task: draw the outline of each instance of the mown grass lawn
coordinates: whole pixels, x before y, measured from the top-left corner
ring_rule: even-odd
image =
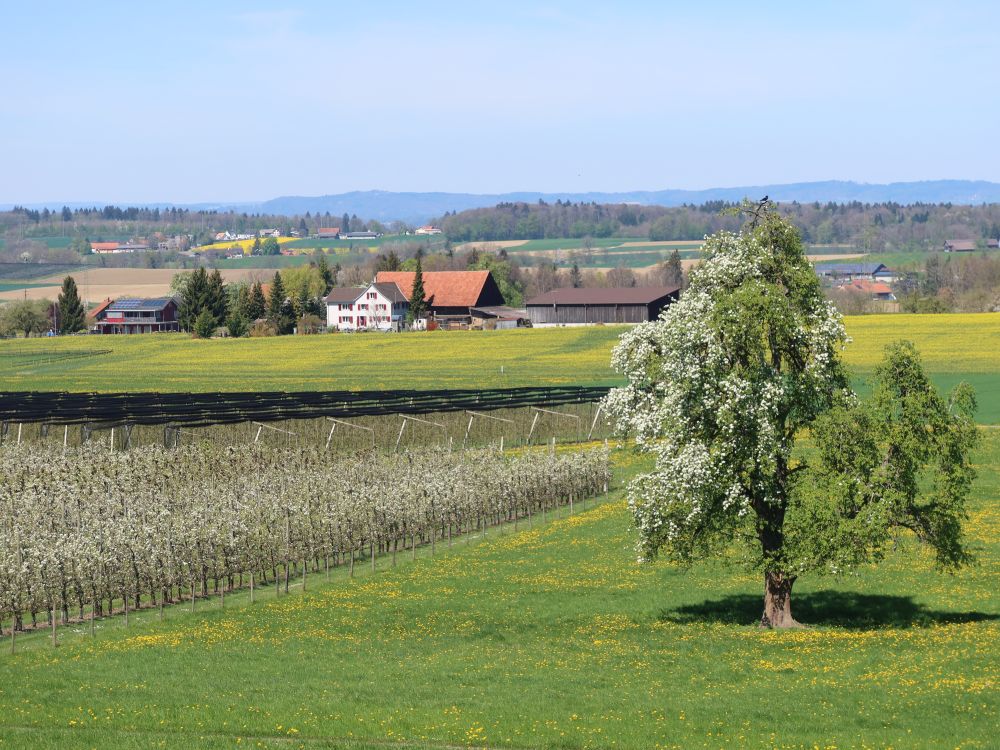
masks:
[[[994,747],[1000,712],[1000,596],[995,585],[1000,568],[1000,430],[985,428],[969,527],[980,565],[955,577],[937,574],[929,556],[904,537],[883,565],[844,579],[809,578],[797,583],[792,610],[810,629],[767,633],[755,628],[761,605],[759,579],[718,563],[698,565],[688,572],[667,564],[637,565],[626,508],[617,491],[599,506],[522,530],[437,548],[435,558],[423,549],[418,560],[351,579],[310,576],[307,590],[276,599],[269,587],[249,606],[244,593],[188,611],[186,606],[170,609],[163,624],[147,611],[126,631],[120,618],[102,622],[97,636],[63,631],[61,647],[52,649],[44,632],[20,638],[17,655],[0,654],[0,747],[70,748],[229,747],[473,747],[630,748]],[[617,458],[620,481],[642,464],[624,451]]]

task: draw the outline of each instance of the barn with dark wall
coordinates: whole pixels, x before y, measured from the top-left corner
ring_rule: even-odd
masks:
[[[526,305],[528,316],[534,326],[554,325],[581,325],[603,323],[638,323],[656,319],[664,308],[679,298],[680,287],[666,287],[592,288],[565,288],[552,290],[529,300]]]

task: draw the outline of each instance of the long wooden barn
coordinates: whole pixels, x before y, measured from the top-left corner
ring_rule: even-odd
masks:
[[[528,301],[526,305],[528,316],[534,326],[557,325],[581,325],[601,323],[638,323],[656,319],[664,308],[679,298],[680,287],[666,287],[592,288],[566,288],[551,290]]]

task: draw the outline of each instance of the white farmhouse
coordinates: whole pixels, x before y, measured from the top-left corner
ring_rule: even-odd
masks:
[[[328,327],[343,331],[374,330],[398,330],[405,318],[410,303],[397,284],[389,282],[371,283],[367,288],[333,288],[326,298]]]

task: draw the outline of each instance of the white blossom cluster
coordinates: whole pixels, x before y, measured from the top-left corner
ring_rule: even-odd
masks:
[[[599,492],[609,480],[609,462],[606,450],[554,454],[536,451],[513,457],[487,451],[469,451],[459,456],[436,450],[389,457],[373,453],[338,458],[317,450],[196,446],[167,450],[153,447],[113,454],[90,446],[74,449],[6,444],[0,448],[0,618],[60,609],[100,607],[102,600],[171,597],[171,592],[196,585],[207,592],[209,582],[254,572],[260,582],[286,563],[325,560],[373,547],[384,550],[476,526],[488,520],[520,516]]]
[[[772,479],[789,460],[796,429],[808,423],[825,408],[841,380],[836,354],[847,340],[839,314],[820,294],[814,273],[803,255],[767,245],[754,232],[716,234],[706,240],[707,259],[691,273],[689,289],[654,322],[641,324],[624,333],[613,353],[612,365],[625,376],[628,384],[611,392],[603,403],[619,433],[634,438],[639,448],[656,456],[655,471],[635,479],[629,486],[629,502],[640,536],[640,558],[650,558],[661,551],[677,559],[693,559],[714,544],[727,544],[750,521],[753,502],[774,502]]]

